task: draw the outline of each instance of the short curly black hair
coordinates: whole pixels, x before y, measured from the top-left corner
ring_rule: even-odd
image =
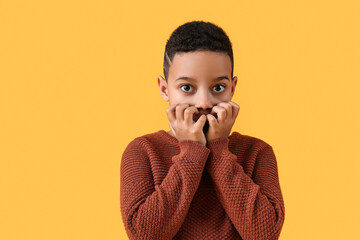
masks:
[[[175,29],[167,41],[165,48],[163,69],[166,82],[168,79],[168,73],[170,65],[176,53],[181,52],[190,52],[198,50],[208,50],[218,52],[223,52],[227,54],[230,58],[232,67],[231,77],[233,77],[233,68],[234,64],[232,46],[231,42],[224,30],[215,24],[210,22],[198,21],[192,21],[184,24]]]

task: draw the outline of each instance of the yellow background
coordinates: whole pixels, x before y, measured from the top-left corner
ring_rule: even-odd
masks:
[[[165,110],[168,105],[160,96],[156,82],[157,75],[162,75],[163,53],[166,41],[174,29],[187,21],[202,20],[214,22],[225,30],[233,43],[235,64],[234,73],[239,79],[234,99],[240,106],[240,113],[233,130],[265,140],[273,146],[278,162],[280,182],[284,197],[286,213],[280,240],[311,239],[360,239],[359,223],[360,209],[359,178],[360,163],[359,141],[360,131],[359,97],[360,33],[359,1],[312,0],[292,1],[283,0],[267,1],[87,1],[16,1],[0,0],[0,233],[0,239],[127,239],[120,214],[119,197],[121,155],[128,143],[137,136],[168,128]]]

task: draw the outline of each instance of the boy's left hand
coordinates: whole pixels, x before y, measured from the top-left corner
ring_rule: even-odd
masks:
[[[216,113],[217,115],[217,119],[211,114],[207,114],[207,119],[209,123],[209,129],[206,135],[207,142],[209,142],[215,139],[219,138],[228,137],[230,134],[233,125],[239,112],[240,106],[235,103],[231,101],[227,102],[222,102],[213,107],[211,113]]]

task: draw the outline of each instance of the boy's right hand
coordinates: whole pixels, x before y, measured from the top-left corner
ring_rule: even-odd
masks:
[[[207,119],[205,115],[201,115],[201,117],[194,123],[193,116],[194,113],[198,113],[198,109],[193,106],[189,106],[189,104],[181,104],[179,105],[170,106],[167,110],[167,115],[169,120],[169,124],[170,128],[174,135],[179,141],[186,140],[191,140],[196,141],[200,143],[205,146],[206,144],[206,138],[203,129],[205,123]]]

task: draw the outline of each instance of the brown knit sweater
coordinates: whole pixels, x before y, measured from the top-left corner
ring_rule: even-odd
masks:
[[[225,239],[266,240],[278,239],[283,225],[285,214],[284,202],[279,182],[277,163],[272,147],[261,139],[234,132],[227,138],[221,138],[211,141],[206,147],[197,142],[189,140],[179,142],[176,138],[168,134],[163,130],[136,138],[128,145],[123,154],[121,163],[120,198],[121,214],[126,231],[129,238],[138,240],[145,239],[157,240],[168,239],[208,239],[221,240]]]

